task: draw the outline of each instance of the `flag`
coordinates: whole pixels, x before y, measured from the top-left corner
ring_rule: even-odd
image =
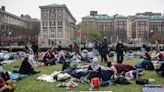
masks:
[[[77,38],[80,38],[80,31],[78,31],[77,36]]]
[[[76,43],[80,44],[81,42],[81,35],[80,31],[78,31],[76,37],[77,35],[75,42],[76,40]]]

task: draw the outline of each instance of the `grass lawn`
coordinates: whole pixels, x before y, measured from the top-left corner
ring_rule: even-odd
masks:
[[[75,91],[88,91],[88,90],[90,87],[90,85],[85,83],[84,84],[80,83],[78,83],[78,87],[71,89],[66,90],[65,88],[58,88],[56,85],[60,82],[50,83],[45,82],[41,81],[38,81],[36,80],[38,76],[40,76],[42,74],[50,74],[54,71],[57,70],[61,70],[61,65],[56,65],[52,66],[49,66],[39,67],[36,69],[41,71],[41,73],[27,77],[20,81],[18,81],[14,84],[16,84],[16,88],[15,92],[58,92]],[[140,85],[135,84],[135,81],[130,81],[133,83],[129,85],[115,85],[104,87],[98,88],[100,89],[94,89],[97,91],[104,91],[121,92],[141,92],[142,86]],[[146,79],[150,78],[155,79],[155,82],[153,83],[156,83],[164,85],[164,78],[160,77],[162,76],[157,75],[155,71],[145,71],[143,76],[141,77]],[[14,68],[14,66],[17,66],[21,64],[21,63],[19,60],[18,62],[14,62],[10,64],[6,65],[3,66],[5,70],[10,71],[14,70],[18,70],[18,68]],[[134,65],[136,64],[139,59],[137,58],[132,59],[134,60],[129,61],[125,58],[123,63]],[[106,66],[104,65],[106,64],[102,63],[100,64]],[[110,60],[114,63],[114,61]]]

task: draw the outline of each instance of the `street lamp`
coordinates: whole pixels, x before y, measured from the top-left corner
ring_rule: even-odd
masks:
[[[10,53],[12,51],[11,44],[11,32],[8,33],[10,38],[10,43],[9,41],[10,45],[9,43],[10,47],[10,51],[9,49]]]
[[[149,40],[151,43],[151,39],[153,31],[153,30],[150,30],[149,36]]]

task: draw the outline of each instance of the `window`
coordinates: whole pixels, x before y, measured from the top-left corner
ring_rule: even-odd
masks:
[[[51,32],[55,32],[53,28],[51,28]]]
[[[58,30],[58,37],[63,37],[63,32],[61,27],[59,27]]]
[[[43,31],[45,29],[47,29],[47,27],[43,27]]]
[[[42,23],[43,26],[45,26],[44,20]]]
[[[56,21],[54,21],[54,26],[56,26]]]
[[[53,26],[51,24],[51,20],[49,23],[49,26]]]
[[[58,27],[59,25],[61,28],[62,24],[62,21],[59,21],[58,23]]]
[[[45,21],[45,26],[47,26],[47,21]]]
[[[61,18],[63,17],[63,10],[61,9],[59,9],[57,14],[58,16],[56,17]]]
[[[43,36],[44,38],[47,37],[47,33],[43,33]]]
[[[55,34],[51,34],[51,37],[54,38],[55,36]]]

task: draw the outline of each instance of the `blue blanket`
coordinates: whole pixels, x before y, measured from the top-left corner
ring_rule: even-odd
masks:
[[[16,73],[11,72],[10,77],[10,79],[15,80],[23,79],[24,78],[30,76],[28,74],[22,75],[24,74]]]

